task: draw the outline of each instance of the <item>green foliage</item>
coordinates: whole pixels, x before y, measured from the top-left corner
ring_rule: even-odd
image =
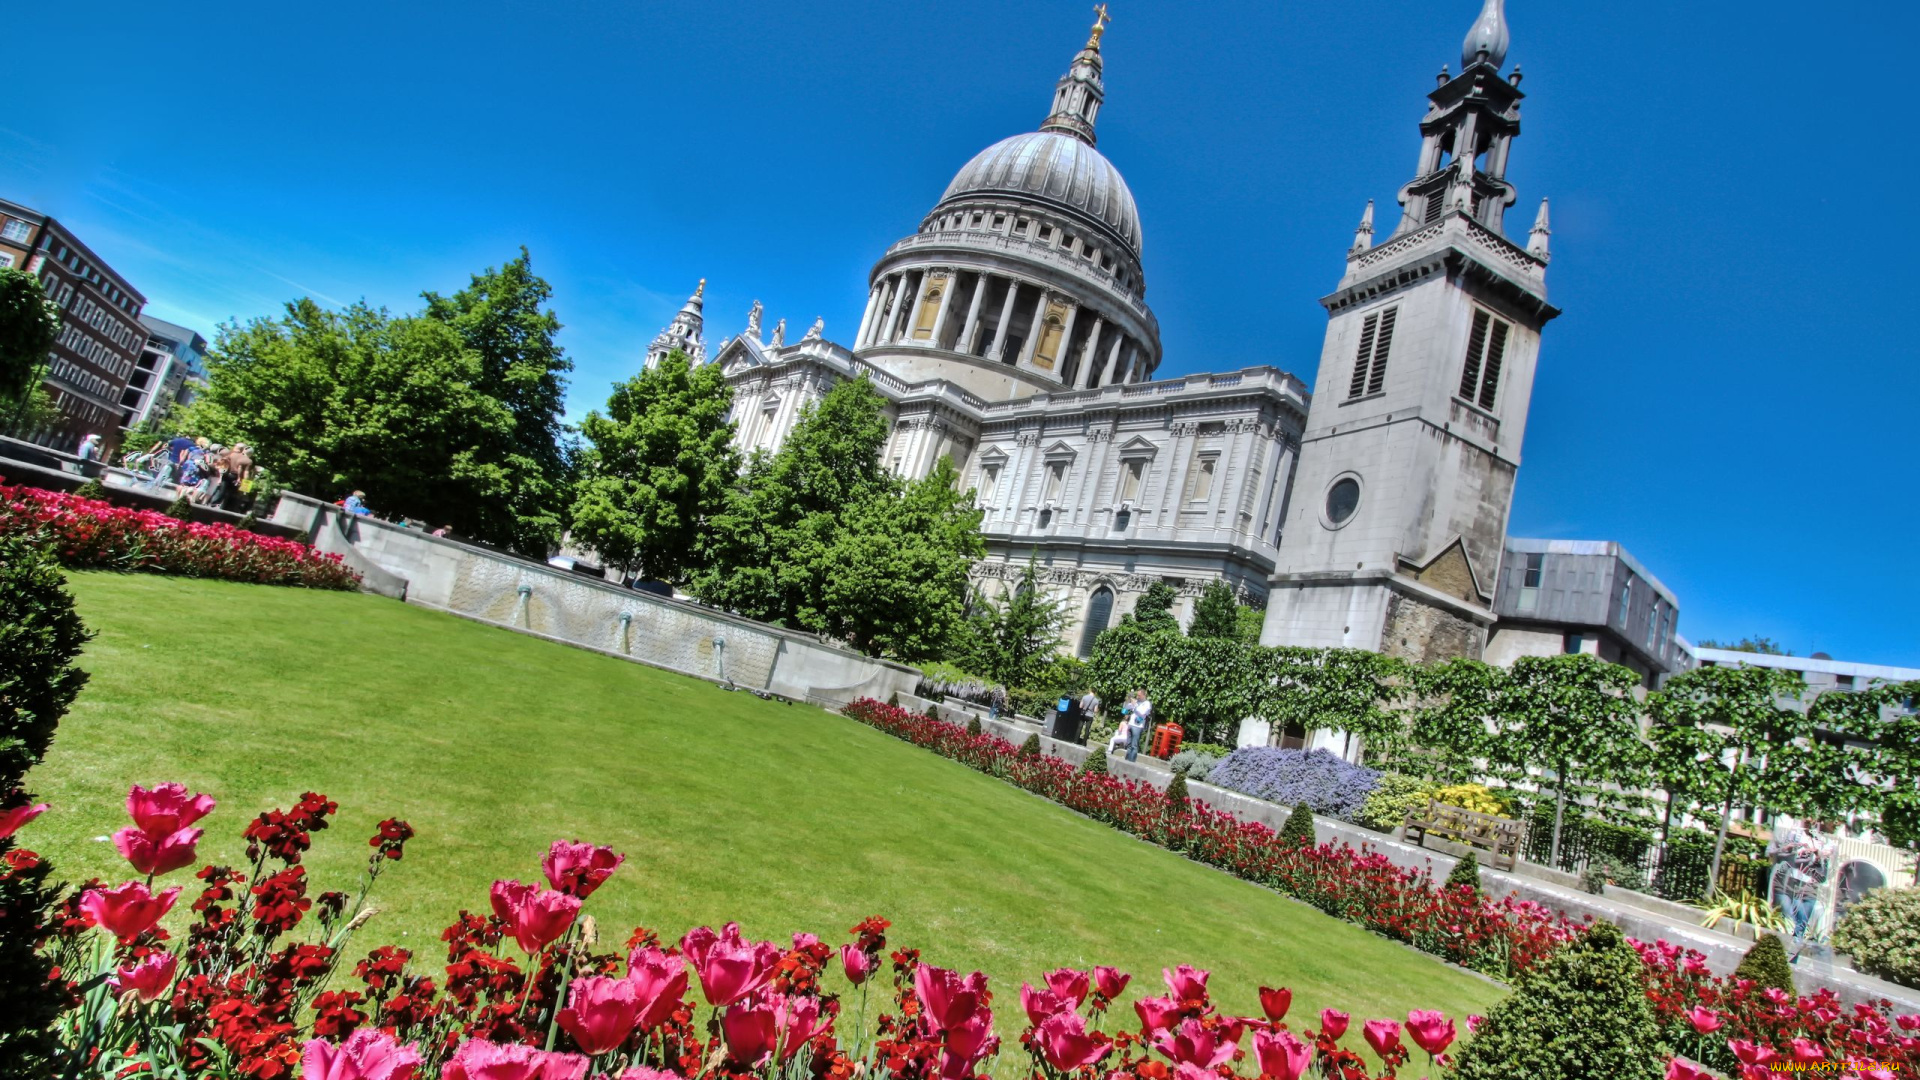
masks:
[[[1431,783],[1417,778],[1389,772],[1383,773],[1354,818],[1355,823],[1378,832],[1391,833],[1405,822],[1407,811],[1424,809],[1430,796],[1435,789]]]
[[[956,475],[945,460],[926,479],[907,485],[880,467],[877,455],[889,432],[882,398],[866,378],[840,382],[805,412],[777,454],[754,457],[707,527],[704,565],[691,578],[692,589],[703,600],[754,619],[803,628],[846,640],[867,651],[913,661],[944,649],[960,629],[968,568],[985,551],[971,494],[954,490]]]
[[[977,736],[983,733],[983,727],[981,719],[976,715],[970,715],[966,728],[967,733],[972,736]]]
[[[1253,712],[1253,695],[1258,688],[1252,663],[1257,653],[1229,638],[1193,637],[1153,630],[1136,620],[1124,622],[1099,636],[1088,671],[1096,692],[1104,701],[1119,702],[1134,689],[1145,689],[1155,706],[1155,720],[1180,723],[1190,739],[1202,742],[1219,741],[1237,721]]]
[[[1175,772],[1165,792],[1168,809],[1171,813],[1177,814],[1184,813],[1188,807],[1190,799],[1186,777],[1183,773]]]
[[[739,471],[739,455],[733,445],[734,425],[728,420],[733,394],[717,364],[695,366],[677,349],[655,366],[614,387],[605,415],[592,411],[580,424],[586,441],[572,511],[572,536],[609,562],[650,579],[680,584],[699,568],[705,522],[722,508]]]
[[[1163,581],[1154,581],[1136,604],[1129,621],[1142,630],[1155,633],[1167,632],[1180,633],[1180,627],[1171,610],[1177,599],[1177,593],[1171,585]]]
[[[1482,888],[1476,852],[1469,851],[1465,856],[1459,859],[1446,879],[1444,885],[1449,888],[1462,885],[1472,888],[1477,894]]]
[[[1196,603],[1187,632],[1189,637],[1206,637],[1239,640],[1238,604],[1232,588],[1222,580],[1216,579],[1209,583]]]
[[[1243,644],[1250,646],[1258,645],[1263,628],[1266,614],[1264,610],[1243,606],[1235,611],[1236,623],[1235,638]]]
[[[1630,670],[1586,654],[1527,656],[1517,659],[1492,693],[1496,731],[1489,741],[1489,754],[1507,764],[1551,771],[1558,818],[1562,816],[1568,789],[1576,778],[1591,783],[1608,779],[1626,787],[1636,786],[1644,770],[1644,749],[1639,740],[1638,707],[1630,692],[1640,679]],[[1556,824],[1550,856],[1555,864],[1559,859],[1560,829]]]
[[[0,268],[0,397],[15,404],[36,386],[40,369],[59,334],[61,322],[59,308],[46,298],[37,277],[12,267]]]
[[[183,521],[191,521],[193,516],[193,504],[188,496],[183,493],[175,498],[166,508],[163,512],[166,516]]]
[[[1783,941],[1777,934],[1767,933],[1760,937],[1747,952],[1733,973],[1735,978],[1749,979],[1761,988],[1773,987],[1791,994],[1795,993],[1792,969]]]
[[[1736,641],[1722,642],[1711,639],[1702,639],[1695,647],[1780,656],[1792,655],[1788,651],[1768,637],[1744,637]]]
[[[1311,808],[1304,801],[1299,803],[1293,808],[1278,834],[1278,841],[1284,845],[1311,846],[1317,843],[1314,825],[1314,818]]]
[[[1057,663],[1061,631],[1070,618],[1064,606],[1046,592],[1039,581],[1037,558],[1031,555],[1020,577],[1008,593],[998,598],[976,593],[967,621],[969,665],[1012,688],[1017,687],[1044,694],[1049,669]],[[1068,686],[1061,689],[1076,694],[1082,687]],[[1043,703],[1058,699],[1054,698],[1039,698]],[[1032,707],[1032,701],[1020,703]]]
[[[24,394],[0,392],[0,427],[17,432],[29,432],[52,428],[63,421],[65,415],[42,383],[36,382],[28,386]]]
[[[1639,891],[1646,887],[1645,879],[1637,868],[1611,855],[1600,855],[1590,859],[1579,875],[1580,886],[1589,894],[1602,895],[1606,886],[1611,885],[1621,888]]]
[[[1280,728],[1310,732],[1323,729],[1341,729],[1366,740],[1370,756],[1391,760],[1398,757],[1407,734],[1403,715],[1393,707],[1406,694],[1403,684],[1407,665],[1398,659],[1360,649],[1282,647],[1256,650],[1252,672],[1253,711]]]
[[[1095,746],[1090,752],[1081,767],[1080,772],[1089,775],[1107,775],[1109,771],[1108,755],[1104,746]]]
[[[1881,829],[1896,846],[1920,848],[1920,715],[1910,705],[1920,701],[1920,680],[1855,691],[1832,690],[1818,696],[1809,708],[1809,720],[1815,728],[1845,734],[1847,746],[1836,755],[1824,754],[1812,763],[1814,767],[1836,764],[1855,781],[1841,784],[1826,800],[1829,807],[1867,810],[1879,815]]]
[[[1478,775],[1477,759],[1487,752],[1486,719],[1494,714],[1496,694],[1507,674],[1504,670],[1474,659],[1462,657],[1434,665],[1406,669],[1407,686],[1413,697],[1408,746],[1389,746],[1386,756],[1395,769],[1440,783],[1460,783]]]
[[[1521,978],[1513,994],[1494,1006],[1460,1052],[1453,1076],[1457,1080],[1505,1080],[1522,1076],[1539,1080],[1661,1080],[1669,1056],[1643,987],[1643,963],[1612,924],[1599,923]]]
[[[96,476],[87,480],[72,492],[76,497],[95,500],[107,500],[107,490]]]
[[[1030,759],[1040,757],[1040,742],[1038,733],[1030,734],[1020,747],[1017,753],[1019,757]]]
[[[1835,928],[1833,936],[1834,948],[1849,954],[1857,970],[1913,988],[1920,988],[1920,890],[1881,888],[1871,892],[1848,909]]]

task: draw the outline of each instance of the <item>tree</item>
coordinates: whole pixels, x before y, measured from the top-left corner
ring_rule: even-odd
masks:
[[[1155,581],[1136,603],[1131,616],[1132,621],[1144,629],[1154,632],[1180,632],[1180,627],[1171,609],[1177,599],[1177,593],[1171,585],[1163,581]]]
[[[1514,662],[1495,694],[1493,755],[1519,768],[1538,767],[1554,774],[1555,808],[1550,860],[1557,866],[1567,790],[1577,778],[1590,782],[1614,780],[1628,785],[1634,778],[1644,753],[1638,738],[1638,706],[1630,694],[1640,677],[1628,669],[1585,654],[1522,657]]]
[[[572,511],[572,536],[611,563],[652,579],[680,584],[700,567],[701,539],[707,520],[722,509],[739,470],[739,456],[733,445],[734,426],[728,419],[733,394],[717,364],[694,366],[676,349],[657,365],[614,387],[605,415],[593,411],[580,424],[587,446],[580,460],[580,473]]]
[[[1406,692],[1400,684],[1406,664],[1393,657],[1361,649],[1282,647],[1259,650],[1251,710],[1281,729],[1305,732],[1328,729],[1346,731],[1349,751],[1353,736],[1360,736],[1370,753],[1390,755],[1397,751],[1406,731],[1403,716],[1391,705]]]
[[[1825,793],[1830,810],[1865,808],[1879,815],[1881,830],[1894,845],[1920,848],[1920,713],[1913,708],[1920,700],[1920,680],[1903,683],[1886,684],[1859,691],[1829,690],[1816,698],[1808,713],[1813,727],[1843,736],[1847,748],[1839,752],[1845,763],[1841,776],[1829,776],[1836,789]]]
[[[572,461],[561,420],[569,372],[574,366],[554,340],[562,324],[547,305],[552,293],[549,283],[532,273],[527,248],[521,247],[519,257],[471,277],[469,286],[447,298],[430,291],[422,294],[427,306],[423,316],[452,328],[480,365],[473,389],[503,405],[513,421],[492,444],[479,448],[482,457],[502,469],[506,496],[477,507],[487,518],[471,535],[509,538],[516,549],[543,557],[564,528],[564,514],[571,501]]]
[[[1196,604],[1187,632],[1190,637],[1235,639],[1239,633],[1238,604],[1233,591],[1223,580],[1215,579],[1208,584]]]
[[[1763,988],[1776,988],[1790,994],[1795,994],[1793,972],[1787,951],[1781,938],[1775,933],[1766,933],[1751,946],[1735,969],[1733,976],[1737,979],[1748,979]]]
[[[1716,649],[1779,656],[1789,656],[1789,652],[1768,637],[1744,637],[1736,641],[1722,642],[1711,639],[1705,639],[1697,643],[1698,648]]]
[[[1717,884],[1731,810],[1736,804],[1763,806],[1781,813],[1822,809],[1839,796],[1835,781],[1848,782],[1835,750],[1813,743],[1813,726],[1798,699],[1804,684],[1797,674],[1777,668],[1750,666],[1702,667],[1673,676],[1648,702],[1656,727],[1683,727],[1695,729],[1691,734],[1656,733],[1655,745],[1672,744],[1662,757],[1677,756],[1690,744],[1701,768],[1696,778],[1679,777],[1682,782],[1697,784],[1696,800],[1715,809],[1721,818],[1708,881]],[[1679,771],[1682,763],[1668,762],[1668,769]]]
[[[37,276],[11,267],[0,267],[0,396],[16,402],[39,381],[36,377],[60,332],[61,322],[59,307],[46,298]]]
[[[1258,646],[1264,628],[1265,614],[1264,610],[1242,605],[1236,611],[1236,628],[1235,637],[1243,644],[1249,646]]]
[[[1044,669],[1059,651],[1062,630],[1070,617],[1064,607],[1039,586],[1037,560],[1031,555],[1018,581],[1004,597],[997,599],[977,593],[969,619],[971,664],[977,670],[1009,686],[1027,688],[1039,683]]]
[[[1253,665],[1255,651],[1231,639],[1212,637],[1193,638],[1148,629],[1128,620],[1097,638],[1090,672],[1095,691],[1107,700],[1116,701],[1134,689],[1145,689],[1154,704],[1154,718],[1181,724],[1191,741],[1221,742],[1226,727],[1255,712]]]
[[[1410,711],[1409,746],[1397,755],[1397,771],[1422,774],[1427,779],[1448,784],[1469,782],[1477,772],[1477,760],[1485,753],[1488,740],[1487,719],[1492,715],[1496,698],[1506,676],[1505,670],[1472,658],[1462,657],[1431,665],[1407,669],[1408,686],[1414,703]]]

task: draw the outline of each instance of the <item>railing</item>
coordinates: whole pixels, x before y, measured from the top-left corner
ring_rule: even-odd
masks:
[[[1710,894],[1709,877],[1712,867],[1713,840],[1691,832],[1677,834],[1664,847],[1651,835],[1569,814],[1563,820],[1559,861],[1552,861],[1553,816],[1550,802],[1528,820],[1522,855],[1527,861],[1578,874],[1601,858],[1611,858],[1644,877],[1644,891],[1661,898],[1679,902],[1697,901]],[[1736,835],[1728,838],[1716,891],[1737,895],[1744,891],[1765,896],[1770,865],[1755,842]]]
[[[1048,265],[1079,276],[1092,276],[1112,282],[1113,297],[1123,302],[1138,318],[1157,330],[1157,320],[1142,298],[1119,285],[1116,272],[1101,268],[1098,263],[1064,256],[1057,250],[1030,242],[993,234],[954,231],[914,235],[901,239],[889,247],[884,257],[916,248],[951,246],[982,248],[1012,254]]]

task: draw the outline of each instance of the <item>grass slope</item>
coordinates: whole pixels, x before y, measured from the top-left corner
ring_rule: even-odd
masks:
[[[94,675],[31,784],[55,809],[32,825],[30,841],[72,879],[127,876],[105,835],[120,825],[126,785],[177,779],[219,798],[200,857],[242,864],[239,830],[250,815],[318,789],[341,803],[337,826],[316,836],[309,864],[316,892],[356,881],[374,823],[390,814],[409,819],[420,835],[378,887],[381,914],[362,932],[359,948],[393,940],[437,962],[437,933],[460,907],[485,911],[487,885],[499,876],[538,880],[537,857],[558,836],[611,844],[629,860],[588,905],[609,937],[642,923],[676,936],[692,925],[736,919],[752,934],[780,939],[805,928],[836,944],[859,917],[878,912],[894,920],[893,941],[921,948],[929,962],[990,973],[1012,1024],[1018,984],[1058,965],[1115,964],[1136,974],[1132,991],[1159,992],[1158,969],[1183,961],[1209,968],[1226,1007],[1255,1012],[1258,985],[1292,986],[1303,1018],[1331,1005],[1368,1018],[1438,1007],[1455,1016],[1485,1010],[1502,989],[1283,898],[1146,844],[863,726],[813,708],[770,703],[678,676],[371,597],[168,578],[87,573],[72,576],[83,617],[99,634],[82,661]]]

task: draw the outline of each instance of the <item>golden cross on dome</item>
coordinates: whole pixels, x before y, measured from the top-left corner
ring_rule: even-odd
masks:
[[[1095,4],[1093,9],[1096,13],[1096,18],[1086,48],[1097,50],[1106,25],[1110,20],[1106,3]]]

